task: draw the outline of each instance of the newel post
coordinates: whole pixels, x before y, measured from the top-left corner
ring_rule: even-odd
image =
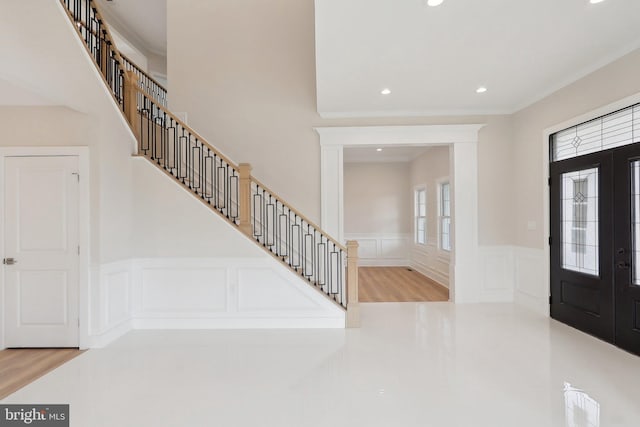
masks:
[[[124,107],[125,117],[131,126],[137,140],[140,142],[140,121],[138,117],[137,100],[138,77],[134,71],[128,70],[130,71],[125,71],[124,86]]]
[[[246,163],[238,164],[240,181],[239,196],[239,210],[240,214],[239,219],[239,229],[245,234],[250,237],[252,236],[251,218],[250,214],[251,208],[251,174],[252,168],[250,164]]]
[[[360,327],[360,317],[358,295],[358,249],[359,245],[357,241],[353,240],[349,240],[347,243],[347,301],[346,324],[346,328],[355,328]]]

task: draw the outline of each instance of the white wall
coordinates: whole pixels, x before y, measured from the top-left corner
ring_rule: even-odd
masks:
[[[0,146],[26,146],[30,145],[45,146],[80,146],[87,145],[91,130],[95,123],[95,119],[88,115],[60,106],[23,106],[19,107],[9,106],[0,106]]]
[[[516,300],[548,313],[549,278],[548,227],[548,192],[546,182],[548,174],[548,134],[551,129],[557,131],[640,101],[639,96],[624,102],[625,98],[640,94],[640,50],[636,50],[622,58],[555,92],[512,116],[513,138],[511,161],[515,172],[512,176],[513,191],[511,212],[514,218],[515,232],[513,241],[516,255],[516,271],[515,282]]]
[[[460,124],[487,123],[478,136],[480,215],[479,240],[483,245],[503,245],[513,241],[512,216],[508,214],[509,201],[500,195],[508,192],[510,181],[500,179],[511,170],[508,162],[497,163],[493,160],[509,156],[510,126],[505,116],[426,117],[324,120],[316,112],[314,9],[313,0],[278,0],[274,2],[247,0],[236,2],[203,2],[196,0],[167,0],[168,36],[167,72],[170,83],[170,109],[188,112],[190,125],[235,161],[252,163],[254,175],[315,222],[320,223],[320,161],[319,138],[312,128],[330,126],[354,126]]]
[[[411,229],[411,220],[409,216],[411,205],[408,188],[409,174],[407,163],[399,162],[395,163],[344,163],[344,227],[345,233],[357,233],[361,234],[378,233],[408,233]]]
[[[309,327],[338,328],[344,327],[344,311],[269,255],[225,220],[144,158],[138,157],[131,160],[135,185],[133,224],[131,240],[132,255],[130,259],[103,264],[100,273],[96,312],[100,314],[93,324],[91,346],[101,347],[132,328],[222,328]]]
[[[40,1],[36,4],[14,3],[7,12],[13,17],[0,16],[0,35],[7,33],[25,42],[19,50],[0,45],[4,60],[1,71],[7,80],[69,107],[4,108],[0,123],[5,125],[5,136],[0,144],[12,146],[29,145],[85,145],[89,147],[90,173],[80,179],[90,183],[90,244],[87,248],[88,272],[82,283],[80,307],[81,346],[92,346],[107,342],[133,326],[197,327],[202,311],[177,317],[175,307],[167,306],[165,313],[136,310],[136,288],[161,289],[153,295],[170,303],[176,299],[170,296],[176,289],[185,289],[183,297],[195,304],[202,303],[198,290],[202,284],[200,278],[189,288],[189,279],[201,268],[183,260],[195,258],[224,265],[227,295],[236,295],[236,300],[224,304],[227,322],[215,324],[229,326],[229,319],[238,322],[241,316],[253,318],[254,322],[244,321],[246,327],[298,325],[331,327],[344,324],[344,312],[236,231],[156,170],[134,170],[134,165],[146,161],[132,159],[135,141],[129,127],[59,3]],[[135,270],[150,259],[144,266],[157,274],[138,275]],[[145,325],[136,325],[136,321],[145,318],[155,319],[159,315],[165,319],[160,323],[149,320]],[[184,288],[175,279],[175,270],[185,277]],[[29,19],[29,26],[19,21]],[[212,219],[223,223],[211,225]],[[30,31],[34,26],[42,32]]]
[[[43,96],[52,102],[67,107],[3,107],[0,121],[4,126],[4,136],[0,144],[7,146],[24,146],[37,145],[60,146],[80,145],[89,147],[89,176],[81,176],[82,182],[89,182],[90,207],[89,247],[81,246],[81,252],[86,255],[88,265],[86,277],[81,277],[80,326],[80,344],[84,347],[90,340],[90,335],[103,315],[100,297],[100,269],[103,264],[129,258],[131,253],[130,249],[133,183],[131,173],[131,155],[134,150],[135,140],[123,117],[60,3],[44,1],[36,1],[27,3],[17,2],[5,5],[8,9],[0,17],[0,35],[4,39],[22,40],[20,44],[0,45],[0,53],[3,58],[1,69],[4,78]]]
[[[117,31],[112,25],[110,31],[116,46],[120,53],[127,57],[131,61],[135,63],[139,68],[145,71],[148,71],[148,61],[147,56],[124,36]]]
[[[254,257],[262,258],[265,252],[243,236],[239,239],[237,230],[225,223],[211,210],[147,160],[140,157],[133,160],[135,188],[134,193],[134,223],[132,253],[135,258],[169,257],[196,258],[227,257],[231,258]]]
[[[407,118],[344,120],[321,120],[315,111],[313,4],[312,0],[280,0],[269,4],[255,0],[204,4],[195,0],[168,0],[169,61],[168,70],[172,83],[172,108],[189,113],[190,121],[201,133],[237,161],[253,162],[255,174],[317,222],[319,215],[319,147],[313,126],[486,123],[479,136],[478,157],[479,227],[477,231],[484,262],[479,269],[484,290],[507,297],[514,285],[518,295],[542,308],[548,291],[545,246],[545,129],[577,118],[601,113],[601,107],[639,92],[640,49],[511,116]],[[56,1],[8,3],[6,13],[0,16],[0,37],[25,41],[21,45],[7,44],[0,46],[3,78],[71,109],[48,108],[5,109],[2,145],[58,144],[90,146],[91,160],[91,272],[90,330],[108,333],[101,327],[121,320],[122,307],[105,307],[100,295],[104,268],[148,251],[156,256],[165,251],[131,242],[135,227],[129,222],[133,216],[133,169],[128,160],[132,150],[132,137],[87,58],[80,55],[82,47]],[[121,285],[117,285],[109,301],[125,303]],[[151,241],[161,241],[155,227],[145,230]],[[125,280],[122,275],[107,280],[114,282]],[[154,198],[148,202],[162,205]]]
[[[439,193],[439,186],[442,181],[450,182],[450,154],[448,146],[430,148],[422,155],[410,162],[409,167],[410,177],[408,190],[412,193],[417,186],[426,188],[427,226],[427,237],[426,244],[419,244],[414,241],[414,225],[412,226],[410,260],[411,267],[441,284],[449,287],[450,252],[439,249],[438,219]],[[413,219],[413,209],[408,214]]]
[[[410,209],[410,192],[408,191],[409,173],[406,162],[379,162],[375,163],[344,163],[344,239],[349,240],[357,240],[359,244],[359,266],[406,266],[409,261],[409,242],[411,226]]]
[[[516,225],[515,245],[540,249],[544,247],[547,237],[543,229],[544,219],[547,215],[541,202],[546,188],[543,184],[545,179],[543,167],[548,160],[548,153],[544,151],[546,129],[586,114],[606,105],[640,92],[640,80],[638,76],[640,69],[640,50],[637,50],[518,112],[512,116],[514,137],[512,147],[512,161],[516,172],[513,177]],[[532,230],[527,224],[532,220],[538,226]],[[584,121],[587,117],[582,117],[578,120]]]

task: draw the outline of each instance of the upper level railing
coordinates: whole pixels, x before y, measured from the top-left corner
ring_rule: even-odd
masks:
[[[127,57],[125,55],[121,54],[124,64],[125,70],[134,72],[138,78],[138,83],[141,89],[152,96],[158,103],[164,107],[167,107],[167,90],[157,81],[150,76]]]
[[[102,74],[120,108],[124,110],[124,74],[123,61],[114,43],[108,28],[101,16],[98,7],[93,0],[60,0],[64,6],[70,18],[76,27],[88,50]]]
[[[358,326],[357,242],[348,242],[346,247],[332,238],[311,221],[276,195],[273,191],[251,176],[251,166],[246,164],[235,164],[169,111],[166,106],[167,91],[137,66],[118,52],[94,0],[61,0],[90,53],[126,117],[139,143],[139,154],[143,155],[242,231],[246,235],[255,240],[274,256],[341,306],[347,308],[347,326]]]

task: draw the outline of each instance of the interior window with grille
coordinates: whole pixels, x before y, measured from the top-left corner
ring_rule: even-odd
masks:
[[[439,218],[440,249],[447,251],[451,251],[450,232],[451,219],[450,214],[450,186],[449,182],[443,182],[440,186],[440,195]]]
[[[414,215],[415,239],[415,243],[420,244],[426,244],[426,235],[427,231],[426,228],[426,189],[423,187],[415,190],[414,195]]]

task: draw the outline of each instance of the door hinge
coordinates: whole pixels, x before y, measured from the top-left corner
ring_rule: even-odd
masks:
[[[548,241],[549,246],[553,245],[552,244],[552,238],[553,237],[549,236]]]
[[[549,305],[553,304],[552,303],[552,297],[553,296],[549,295]]]
[[[548,177],[548,186],[551,186],[551,181],[552,183],[551,177]]]
[[[74,175],[77,177],[78,184],[80,181],[80,174],[76,172],[75,172],[71,174]]]

